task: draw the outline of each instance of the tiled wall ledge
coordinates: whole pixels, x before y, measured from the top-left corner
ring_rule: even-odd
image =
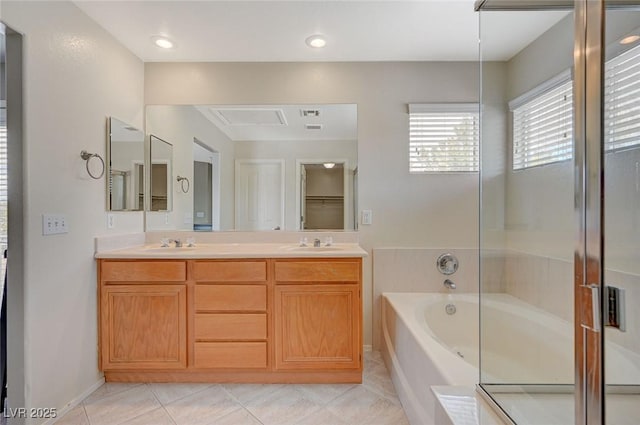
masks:
[[[448,386],[432,386],[431,389],[435,395],[446,417],[436,418],[436,423],[443,425],[503,425],[505,424],[495,412],[473,387]]]

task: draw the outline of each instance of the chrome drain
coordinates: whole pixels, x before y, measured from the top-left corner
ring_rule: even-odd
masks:
[[[445,306],[445,310],[448,315],[452,315],[456,313],[457,310],[454,304],[448,304]]]

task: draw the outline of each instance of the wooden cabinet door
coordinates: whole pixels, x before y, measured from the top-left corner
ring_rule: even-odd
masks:
[[[327,284],[303,285],[275,285],[275,349],[276,369],[361,369],[361,333],[359,284]]]
[[[144,369],[186,369],[187,338],[186,311],[186,284],[148,284],[103,286],[101,292],[101,353],[103,370]]]

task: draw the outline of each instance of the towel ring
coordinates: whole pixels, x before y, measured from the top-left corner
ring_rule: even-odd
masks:
[[[188,193],[190,187],[190,183],[187,177],[183,177],[178,175],[177,178],[177,180],[180,184],[181,189],[183,193]],[[185,181],[186,183],[186,190],[185,187]]]
[[[90,153],[83,149],[80,154],[81,158],[86,161],[85,165],[87,172],[91,178],[96,179],[100,179],[104,175],[105,171],[105,163],[103,159],[99,154],[95,153]],[[96,176],[91,171],[89,167],[90,160],[95,157],[99,159],[101,163],[102,168],[100,174]]]

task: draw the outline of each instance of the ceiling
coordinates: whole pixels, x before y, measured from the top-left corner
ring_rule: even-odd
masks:
[[[253,62],[304,61],[474,61],[478,59],[478,13],[473,10],[474,0],[373,1],[359,0],[322,1],[304,0],[278,1],[106,1],[78,0],[73,2],[145,62],[209,61]],[[483,50],[483,60],[507,60],[564,16],[566,12],[527,13],[511,12],[502,26],[483,29],[483,35],[503,40]],[[312,34],[324,34],[328,45],[321,49],[312,49],[305,44],[305,39]],[[175,43],[174,49],[164,50],[152,45],[151,36],[166,35]]]
[[[357,106],[353,104],[326,104],[306,105],[203,105],[194,107],[233,141],[326,141],[330,140],[343,141],[352,141],[357,139]],[[317,116],[309,112],[317,112]],[[314,128],[307,128],[310,124]]]

